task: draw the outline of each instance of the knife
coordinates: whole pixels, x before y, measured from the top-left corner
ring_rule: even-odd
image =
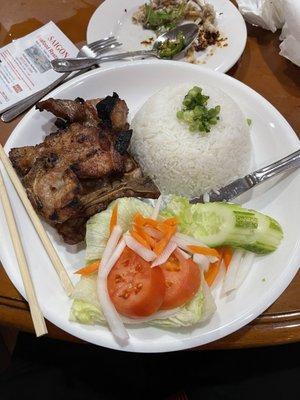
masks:
[[[290,169],[300,167],[300,149],[293,153],[269,165],[255,171],[243,177],[238,179],[227,185],[217,190],[212,191],[208,193],[209,199],[210,202],[214,202],[229,201],[242,194],[261,183],[277,175]],[[197,203],[204,203],[205,194],[200,196],[190,199],[190,203],[194,204]]]

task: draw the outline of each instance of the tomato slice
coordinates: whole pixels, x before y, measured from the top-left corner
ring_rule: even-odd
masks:
[[[165,284],[164,275],[160,267],[151,268],[150,263],[146,261],[127,247],[126,247],[121,256],[110,272],[108,278],[108,290],[110,297],[118,312],[126,316],[133,317],[142,317],[151,315],[159,309],[164,299],[166,289]]]
[[[171,256],[168,261],[161,266],[165,278],[166,288],[165,297],[160,309],[172,309],[181,306],[192,299],[199,289],[200,285],[200,270],[197,264],[190,259],[186,259],[176,250]]]

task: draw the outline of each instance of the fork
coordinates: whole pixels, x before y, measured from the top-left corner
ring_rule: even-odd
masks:
[[[1,119],[4,122],[9,122],[36,103],[67,78],[72,72],[68,72],[63,74],[53,82],[46,87],[24,99],[23,99],[16,103],[10,108],[5,109],[2,114]],[[115,37],[112,36],[110,37],[93,42],[93,43],[84,45],[79,51],[76,58],[80,58],[88,54],[92,57],[96,57],[100,54],[104,52],[115,48],[122,45],[122,44],[117,41]],[[87,71],[91,68],[87,68],[83,70],[82,69],[81,74]]]

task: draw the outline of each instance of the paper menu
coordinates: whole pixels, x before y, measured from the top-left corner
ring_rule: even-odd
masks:
[[[14,105],[18,101],[44,88],[61,76],[61,74],[54,71],[51,67],[50,60],[57,58],[75,57],[78,53],[78,49],[52,21],[39,29],[29,34],[24,37],[13,41],[0,49],[0,113]]]

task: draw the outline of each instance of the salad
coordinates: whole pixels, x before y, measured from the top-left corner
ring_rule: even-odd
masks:
[[[266,254],[276,250],[283,236],[282,227],[272,218],[252,210],[248,210],[234,204],[224,203],[212,203],[191,205],[186,198],[173,197],[166,206],[162,208],[162,197],[157,200],[155,207],[135,198],[122,198],[112,202],[108,209],[93,216],[87,223],[86,245],[86,266],[75,272],[82,276],[74,291],[70,319],[85,324],[108,324],[115,338],[122,344],[126,344],[129,338],[126,325],[144,323],[166,328],[177,328],[185,326],[192,326],[209,318],[217,309],[210,289],[223,270],[224,276],[222,291],[225,295],[240,286],[251,267],[255,253]]]

